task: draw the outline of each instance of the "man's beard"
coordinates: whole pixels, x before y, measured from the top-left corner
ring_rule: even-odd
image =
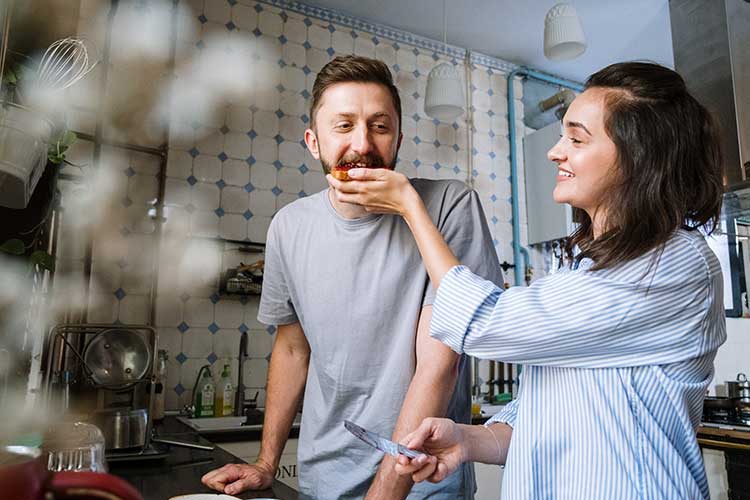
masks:
[[[356,164],[363,164],[365,168],[387,168],[390,170],[394,170],[397,159],[397,151],[391,162],[385,162],[379,154],[375,153],[368,153],[364,155],[352,154],[343,156],[337,163],[333,164],[325,160],[321,151],[320,161],[325,173],[328,174],[334,166],[342,166],[353,163]]]

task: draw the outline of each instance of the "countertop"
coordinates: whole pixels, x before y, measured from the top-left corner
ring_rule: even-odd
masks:
[[[244,463],[244,461],[217,447],[212,451],[196,450],[182,447],[170,446],[170,455],[163,459],[123,462],[110,461],[109,465],[110,473],[120,477],[132,484],[143,496],[144,500],[166,500],[174,496],[195,493],[217,493],[202,485],[200,479],[205,473],[229,463]],[[157,425],[158,437],[203,444],[211,444],[207,440],[199,436],[193,430],[171,417],[167,417],[163,423]],[[237,497],[242,499],[271,498],[282,500],[297,500],[298,494],[295,490],[274,479],[272,488],[261,491],[247,491]]]

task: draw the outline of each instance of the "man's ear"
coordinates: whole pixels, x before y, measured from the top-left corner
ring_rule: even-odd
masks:
[[[304,140],[308,149],[313,157],[317,160],[320,160],[320,155],[318,141],[317,137],[314,131],[310,128],[305,130],[304,136]]]
[[[399,132],[399,136],[397,142],[397,151],[400,150],[403,138],[403,133],[401,132]]]

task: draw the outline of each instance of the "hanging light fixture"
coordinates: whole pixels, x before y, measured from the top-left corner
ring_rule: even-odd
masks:
[[[558,3],[547,12],[545,19],[544,40],[544,53],[547,58],[553,60],[568,60],[576,58],[586,50],[586,41],[580,20],[574,7],[567,3]]]
[[[434,67],[429,73],[426,87],[424,109],[426,114],[441,121],[450,121],[463,114],[464,97],[461,77],[456,66],[444,62]],[[443,0],[443,16],[444,20],[443,41],[447,47],[447,27],[446,0]]]

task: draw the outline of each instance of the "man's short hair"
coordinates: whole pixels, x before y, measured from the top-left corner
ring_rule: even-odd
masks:
[[[317,75],[313,87],[310,113],[312,126],[315,127],[315,117],[325,91],[329,87],[338,83],[351,82],[374,83],[383,85],[390,93],[398,116],[399,132],[401,128],[401,103],[398,91],[394,84],[392,75],[387,65],[380,60],[354,55],[338,56],[325,65]]]

